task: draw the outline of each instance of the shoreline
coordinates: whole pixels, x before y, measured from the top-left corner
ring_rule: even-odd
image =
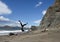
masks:
[[[1,30],[0,32],[0,36],[9,35],[9,33],[14,33],[15,34],[22,33],[22,31],[20,30]],[[29,31],[27,30],[25,30],[24,33]]]

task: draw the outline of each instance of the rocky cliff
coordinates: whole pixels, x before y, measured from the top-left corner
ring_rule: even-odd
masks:
[[[47,9],[47,11],[42,20],[40,24],[40,28],[60,28],[60,0],[55,0],[55,3]]]

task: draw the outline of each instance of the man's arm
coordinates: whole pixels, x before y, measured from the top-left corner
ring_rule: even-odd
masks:
[[[24,26],[28,24],[27,22],[25,25],[24,23]]]
[[[19,19],[19,21],[22,27],[22,23]]]

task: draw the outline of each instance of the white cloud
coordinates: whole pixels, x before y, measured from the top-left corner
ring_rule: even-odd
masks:
[[[43,10],[42,13],[44,16],[46,14],[46,10]]]
[[[11,14],[12,12],[8,7],[6,4],[1,1],[0,2],[0,15],[3,14]]]
[[[11,23],[7,24],[4,25],[6,25],[14,27],[16,26],[20,27],[20,24],[16,23]]]
[[[7,22],[9,23],[0,24],[0,26],[8,25],[9,26],[19,26],[21,25],[17,22],[19,21],[15,21],[8,18],[3,17],[5,16],[0,16],[0,22]]]
[[[34,23],[39,24],[40,24],[41,20],[41,19],[34,21]]]
[[[42,5],[43,2],[37,2],[39,3],[34,6],[37,7],[41,5]]]
[[[14,26],[18,26],[21,27],[20,24],[18,21],[15,21],[5,17],[4,16],[0,16],[0,23],[4,22],[3,24],[0,24],[0,26],[5,26],[6,25],[15,27]],[[24,22],[22,22],[24,24]],[[6,23],[5,22],[6,22]]]
[[[31,25],[27,24],[29,25],[27,25],[24,27],[31,28]]]
[[[9,19],[2,16],[0,16],[0,21],[11,21]]]
[[[0,16],[0,26],[5,26],[6,25],[15,27],[14,26],[22,27],[20,25],[19,21],[15,21],[10,19],[3,16]],[[30,27],[30,25],[27,26],[27,25],[25,27]],[[4,22],[3,24],[1,24],[2,22]],[[22,22],[24,24],[24,22]],[[7,22],[5,23],[5,22]]]

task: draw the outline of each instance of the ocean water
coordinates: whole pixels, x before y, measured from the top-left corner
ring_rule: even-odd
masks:
[[[21,28],[19,27],[15,27],[11,28],[0,28],[0,30],[21,30]],[[24,28],[24,30],[28,30],[30,28]]]
[[[10,33],[22,33],[21,28],[14,27],[16,28],[0,28],[0,36],[3,35],[8,35]],[[24,32],[28,32],[29,28],[24,28]]]

